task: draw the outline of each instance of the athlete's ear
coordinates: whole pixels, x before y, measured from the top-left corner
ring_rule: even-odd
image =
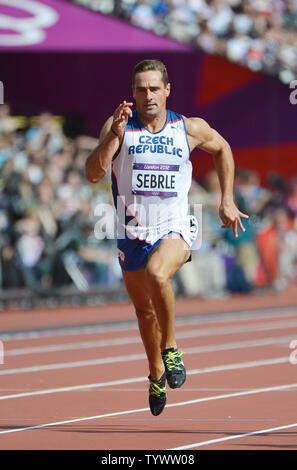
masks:
[[[166,97],[168,97],[170,95],[171,87],[170,83],[168,83],[166,87]]]

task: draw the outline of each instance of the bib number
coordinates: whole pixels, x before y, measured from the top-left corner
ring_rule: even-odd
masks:
[[[179,165],[159,164],[133,163],[132,184],[132,193],[134,194],[148,196],[177,197],[178,196],[177,189],[177,178],[179,169]]]

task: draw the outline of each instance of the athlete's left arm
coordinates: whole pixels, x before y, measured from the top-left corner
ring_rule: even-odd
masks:
[[[241,217],[248,218],[248,215],[241,212],[235,204],[233,188],[234,182],[234,170],[235,166],[232,151],[230,146],[226,140],[204,120],[200,118],[184,118],[187,132],[190,149],[191,151],[197,147],[213,155],[215,165],[220,183],[221,191],[221,202],[219,210],[220,217],[223,223],[222,228],[228,228],[232,226],[235,238],[238,236],[238,225],[243,232],[245,230],[242,224]]]

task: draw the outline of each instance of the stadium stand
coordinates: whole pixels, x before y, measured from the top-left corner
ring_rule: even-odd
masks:
[[[140,27],[194,46],[199,48],[205,52],[222,56],[256,71],[263,71],[272,75],[278,76],[281,81],[288,83],[295,78],[297,70],[297,0],[107,0],[71,0],[76,3],[90,8],[97,11],[124,19]]]

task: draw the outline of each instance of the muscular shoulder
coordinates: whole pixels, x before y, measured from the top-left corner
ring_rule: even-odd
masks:
[[[184,118],[185,122],[186,130],[190,148],[191,151],[197,147],[210,153],[214,154],[221,150],[223,147],[227,147],[229,145],[223,137],[204,120],[201,118]]]
[[[208,123],[202,118],[197,118],[193,117],[189,118],[184,117],[187,134],[189,139],[193,140],[194,147],[212,138],[212,130]]]

